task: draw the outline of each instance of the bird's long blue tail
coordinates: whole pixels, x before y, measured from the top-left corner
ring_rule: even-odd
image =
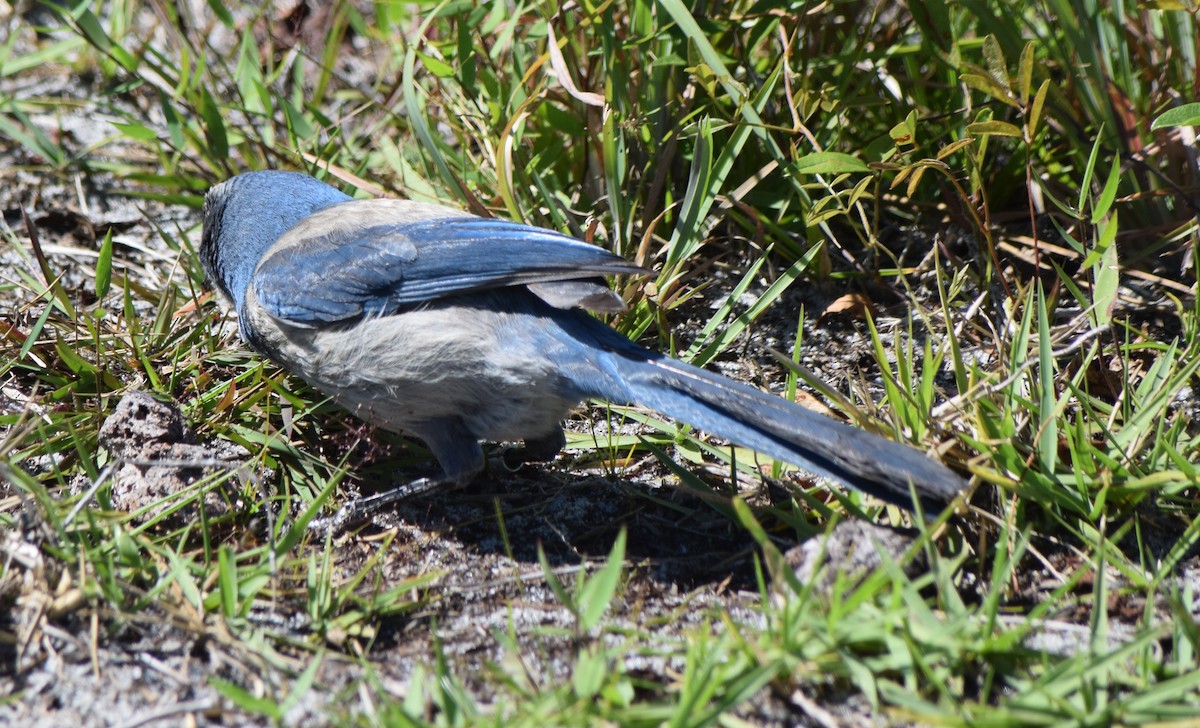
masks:
[[[697,428],[813,472],[824,475],[879,498],[906,507],[913,506],[909,483],[926,506],[937,507],[946,504],[966,486],[963,480],[944,465],[923,455],[920,451],[822,416],[785,399],[642,348],[598,322],[592,332],[607,351],[606,367],[613,379],[602,378],[593,385],[595,389],[614,389],[619,391],[594,391],[594,396],[645,406]]]

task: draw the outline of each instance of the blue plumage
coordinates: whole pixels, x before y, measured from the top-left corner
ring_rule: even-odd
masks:
[[[311,238],[265,256],[253,276],[260,302],[272,315],[299,323],[331,323],[371,315],[388,315],[412,305],[459,294],[493,288],[643,271],[616,255],[561,234],[501,220],[473,217],[450,217],[344,229]]]
[[[207,196],[201,256],[209,278],[236,304],[243,339],[368,421],[423,438],[451,481],[467,481],[484,467],[480,441],[525,440],[530,456],[550,457],[563,443],[560,421],[580,400],[590,397],[646,406],[720,436],[901,505],[911,505],[910,486],[930,505],[944,504],[964,488],[963,481],[944,466],[913,449],[817,415],[790,402],[640,347],[582,310],[618,310],[621,301],[604,286],[601,276],[642,272],[622,258],[562,234],[505,221],[475,217],[448,207],[385,199],[356,201],[305,174],[255,171],[213,187]]]

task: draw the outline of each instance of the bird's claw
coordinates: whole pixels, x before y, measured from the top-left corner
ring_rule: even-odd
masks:
[[[391,489],[345,503],[333,515],[312,520],[308,526],[308,530],[326,534],[335,534],[374,515],[387,506],[405,499],[428,492],[436,488],[448,485],[445,480],[432,478],[421,478]]]

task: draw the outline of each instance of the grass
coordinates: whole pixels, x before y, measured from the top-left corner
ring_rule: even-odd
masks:
[[[1199,236],[1195,3],[886,4],[684,3],[442,3],[331,3],[316,17],[211,2],[197,18],[168,3],[72,3],[12,17],[0,51],[0,143],[10,184],[36,224],[6,216],[6,271],[0,275],[0,379],[9,402],[0,413],[0,520],[7,534],[0,589],[10,681],[36,669],[56,628],[86,634],[94,652],[135,624],[165,624],[254,670],[201,676],[221,698],[207,709],[258,722],[294,723],[314,692],[341,698],[313,709],[325,719],[365,725],[825,723],[857,711],[920,724],[1098,724],[1191,721],[1200,695],[1193,574],[1200,525],[1192,393],[1200,360],[1194,276],[1187,266]],[[397,573],[395,554],[421,555],[404,528],[321,539],[305,525],[392,464],[423,461],[421,446],[365,431],[308,388],[246,352],[202,287],[196,211],[208,186],[239,171],[267,167],[308,170],[364,194],[404,194],[567,231],[653,268],[653,279],[614,281],[631,308],[613,323],[631,336],[700,364],[745,361],[748,340],[808,285],[859,296],[877,316],[851,313],[844,334],[865,342],[849,377],[818,376],[802,354],[834,309],[788,313],[787,339],[763,372],[778,389],[806,385],[855,423],[933,451],[973,479],[971,497],[927,525],[855,494],[834,497],[791,479],[784,495],[764,496],[754,458],[646,413],[590,410],[586,420],[638,423],[640,436],[578,429],[568,448],[579,464],[635,480],[648,454],[694,502],[640,493],[690,523],[711,513],[755,547],[741,599],[721,601],[716,585],[702,583],[681,607],[639,611],[639,590],[656,564],[624,530],[605,530],[602,549],[527,559],[501,499],[489,515],[513,567],[508,622],[488,632],[496,651],[473,663],[434,636],[397,685],[383,665],[404,625],[441,636],[436,619],[454,616],[453,574],[444,566]],[[201,443],[229,442],[245,453],[240,468],[216,468],[132,514],[113,507],[110,482],[122,463],[101,446],[100,427],[126,391],[138,389],[176,400]],[[822,539],[847,515],[918,529],[910,550],[828,590],[794,576],[780,547]],[[146,244],[102,221],[88,247],[58,240],[31,191],[96,179],[135,206]],[[559,617],[530,631],[517,612],[531,602]],[[64,120],[85,113],[99,130],[85,142]],[[344,665],[348,681],[333,687],[318,676]],[[264,616],[298,614],[303,630]]]

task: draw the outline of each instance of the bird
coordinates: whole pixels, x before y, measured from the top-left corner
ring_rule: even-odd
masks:
[[[591,314],[622,311],[624,301],[604,282],[604,276],[645,274],[646,270],[604,249],[558,232],[426,202],[388,198],[355,199],[329,184],[297,171],[263,170],[239,174],[210,188],[204,199],[200,256],[207,280],[236,310],[240,337],[250,348],[301,378],[364,421],[423,440],[443,472],[433,483],[464,484],[481,474],[487,463],[482,443],[523,443],[518,462],[551,461],[566,443],[562,423],[572,409],[589,398],[648,408],[701,430],[911,510],[914,496],[927,508],[942,508],[965,488],[966,482],[947,466],[916,449],[810,411],[796,403],[641,346]]]

